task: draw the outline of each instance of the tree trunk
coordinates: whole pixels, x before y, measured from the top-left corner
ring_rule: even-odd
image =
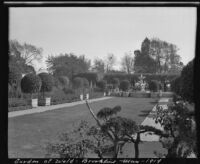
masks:
[[[136,141],[134,145],[135,149],[135,158],[139,158],[139,147],[140,137],[140,133],[138,132],[136,137]]]

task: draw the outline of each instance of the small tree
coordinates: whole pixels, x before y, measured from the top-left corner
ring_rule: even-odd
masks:
[[[36,75],[31,73],[32,74],[28,74],[23,77],[21,81],[21,86],[22,92],[26,93],[30,93],[31,94],[31,98],[33,93],[38,93],[40,90],[42,83],[40,77]]]
[[[42,83],[40,91],[41,92],[43,93],[43,99],[45,96],[45,92],[50,92],[52,90],[53,84],[53,78],[50,74],[43,72],[45,73],[41,73],[37,75],[40,77]]]
[[[127,91],[130,87],[130,82],[128,80],[124,80],[122,81],[121,81],[120,85],[120,89],[124,91]]]

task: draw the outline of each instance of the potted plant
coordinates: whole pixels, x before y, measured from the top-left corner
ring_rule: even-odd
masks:
[[[129,92],[128,91],[130,87],[130,82],[128,80],[124,80],[120,82],[120,89],[123,91],[122,94],[123,97],[128,97],[129,96]]]
[[[40,77],[42,83],[40,91],[43,95],[42,99],[41,100],[41,105],[43,105],[47,106],[51,104],[51,97],[45,97],[45,92],[50,92],[52,90],[53,84],[53,77],[49,74],[44,72],[37,75]]]
[[[22,78],[21,83],[21,89],[23,93],[30,93],[31,95],[31,103],[32,107],[37,107],[38,105],[38,98],[34,98],[32,97],[33,93],[38,93],[40,90],[42,83],[40,77],[35,74],[31,73],[26,75]]]

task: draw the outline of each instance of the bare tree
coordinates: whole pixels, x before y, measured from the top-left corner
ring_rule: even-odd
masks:
[[[20,44],[17,40],[11,40],[10,43],[10,54],[12,55],[19,56],[25,60],[25,64],[33,66],[33,61],[35,60],[37,61],[41,61],[42,57],[42,50],[43,52],[42,48],[39,48],[33,45],[25,43],[24,44]]]
[[[123,57],[121,62],[122,70],[127,72],[129,75],[132,71],[133,73],[134,67],[134,58],[130,52],[129,53],[125,53],[125,55]]]
[[[105,71],[105,64],[103,60],[101,59],[95,59],[94,61],[93,70],[94,70],[100,73],[104,73]]]
[[[112,70],[114,65],[115,65],[116,61],[116,56],[115,58],[114,54],[110,53],[107,55],[106,62],[105,61],[106,65],[106,72],[108,72]]]

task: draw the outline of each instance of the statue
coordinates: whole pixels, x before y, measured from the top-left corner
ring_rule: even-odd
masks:
[[[141,74],[140,78],[139,76],[140,81],[139,82],[141,87],[141,91],[144,92],[145,92],[145,85],[146,85],[144,81],[144,79],[145,77]]]

